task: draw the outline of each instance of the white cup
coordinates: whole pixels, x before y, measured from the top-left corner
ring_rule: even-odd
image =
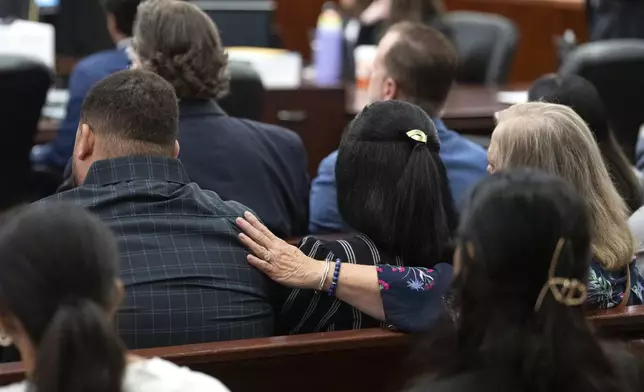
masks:
[[[355,48],[354,53],[356,84],[356,88],[359,90],[368,90],[370,77],[373,69],[373,65],[376,55],[377,47],[373,45],[362,45]]]

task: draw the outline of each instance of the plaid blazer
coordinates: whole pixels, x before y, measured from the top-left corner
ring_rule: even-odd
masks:
[[[234,219],[242,214],[246,208],[239,203],[221,200],[216,193],[203,190],[189,180],[180,160],[146,156],[111,159],[95,162],[90,169],[83,185],[57,194],[40,202],[70,201],[81,205],[99,216],[116,233],[121,253],[120,274],[126,289],[126,296],[116,318],[119,332],[129,348],[145,348],[270,336],[273,332],[273,313],[268,297],[270,283],[264,275],[250,266],[246,259],[247,250],[238,242]]]

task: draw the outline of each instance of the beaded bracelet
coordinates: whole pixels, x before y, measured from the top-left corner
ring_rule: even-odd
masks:
[[[330,296],[334,296],[338,283],[339,275],[342,261],[340,259],[336,259],[334,271],[332,281],[332,283],[329,289],[328,294]]]

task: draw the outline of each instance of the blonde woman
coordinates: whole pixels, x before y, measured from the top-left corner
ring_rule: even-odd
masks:
[[[643,299],[644,284],[633,262],[635,242],[627,224],[628,209],[612,182],[598,146],[585,122],[570,108],[562,105],[539,102],[531,102],[514,106],[497,114],[497,126],[493,134],[488,154],[489,165],[488,171],[510,170],[523,167],[536,168],[560,176],[572,184],[582,197],[590,213],[592,222],[591,234],[594,257],[590,264],[588,305],[592,308],[610,308],[622,305],[641,304]]]

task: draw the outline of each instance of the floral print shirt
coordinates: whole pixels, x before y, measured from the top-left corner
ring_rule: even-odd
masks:
[[[603,268],[597,260],[593,259],[590,264],[588,280],[588,293],[587,304],[590,309],[606,309],[618,306],[622,301],[626,290],[627,276],[625,270],[610,271]],[[639,305],[644,303],[644,282],[633,260],[629,265],[631,279],[630,296],[627,305]]]
[[[377,265],[378,279],[386,321],[389,328],[407,332],[423,331],[431,328],[441,315],[445,308],[443,298],[451,285],[453,270],[450,264],[440,263],[430,269],[426,268],[385,265]]]

